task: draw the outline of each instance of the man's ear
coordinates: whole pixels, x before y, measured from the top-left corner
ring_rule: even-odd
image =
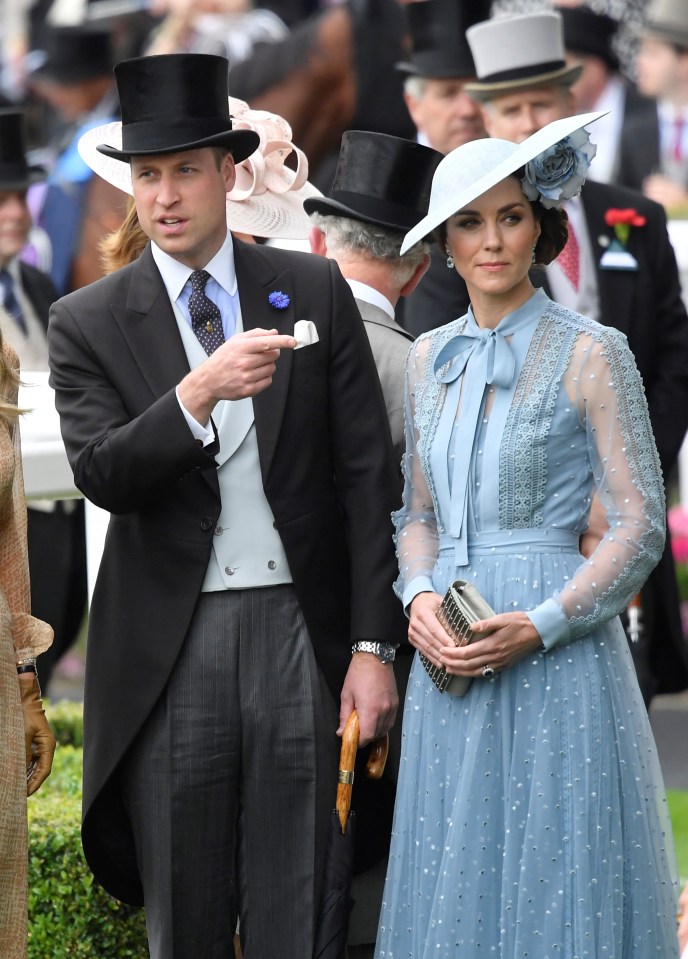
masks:
[[[326,235],[324,233],[319,227],[313,226],[309,233],[309,240],[311,252],[313,254],[326,257],[328,256]]]
[[[400,291],[400,296],[409,296],[415,289],[429,267],[430,263],[430,257],[427,253],[410,278]]]
[[[224,177],[226,192],[232,190],[235,184],[236,176],[236,169],[232,154],[228,152],[223,157],[221,169]]]

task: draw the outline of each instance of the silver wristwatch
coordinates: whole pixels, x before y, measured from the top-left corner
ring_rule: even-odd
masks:
[[[358,641],[353,644],[351,648],[352,654],[360,652],[365,652],[372,653],[378,657],[383,664],[394,662],[397,648],[396,644],[372,641]]]

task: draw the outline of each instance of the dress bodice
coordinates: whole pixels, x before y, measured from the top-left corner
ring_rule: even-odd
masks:
[[[572,582],[559,583],[532,620],[557,643],[593,626],[596,618],[614,616],[637,590],[662,551],[664,515],[663,485],[642,385],[624,336],[551,302],[543,291],[537,291],[521,308],[503,319],[495,331],[480,330],[471,314],[418,340],[410,354],[407,381],[407,450],[404,506],[397,516],[400,575],[398,589],[406,606],[417,592],[427,589],[438,550],[453,544],[457,568],[470,563],[471,546],[486,534],[503,534],[505,542],[513,531],[567,531],[578,536],[586,529],[592,498],[599,494],[610,528],[589,562],[582,562]]]

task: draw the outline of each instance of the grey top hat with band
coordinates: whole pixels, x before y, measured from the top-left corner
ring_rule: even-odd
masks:
[[[303,204],[306,212],[341,216],[403,232],[407,231],[426,215],[427,211],[433,174],[443,155],[415,142],[384,134],[360,131],[348,131],[343,134],[337,169],[329,196],[307,198]]]
[[[0,190],[6,191],[23,190],[32,184],[45,178],[46,172],[42,167],[28,164],[25,154],[25,117],[22,111],[15,109],[2,109],[0,113]]]
[[[401,248],[402,254],[467,205],[537,158],[541,160],[556,144],[567,145],[568,139],[589,124],[603,116],[605,112],[596,112],[556,120],[548,124],[519,144],[495,138],[483,138],[466,143],[450,152],[439,164],[433,178],[428,214],[407,234]],[[589,160],[594,154],[594,148],[586,152],[577,150],[578,165],[571,169],[572,175],[563,181],[561,196],[567,198],[578,194],[584,178],[580,171],[587,172]],[[554,156],[555,177],[562,173],[561,158]]]
[[[517,90],[551,84],[570,86],[581,74],[582,66],[566,67],[562,19],[557,12],[544,12],[517,16],[501,17],[475,24],[465,32],[475,61],[477,82],[466,84],[465,89],[474,99],[485,101]]]
[[[124,161],[133,156],[159,155],[214,146],[222,146],[230,150],[236,163],[244,159],[258,148],[260,136],[252,130],[243,129],[233,130],[228,101],[228,61],[223,56],[190,53],[140,57],[122,61],[115,66],[115,76],[120,100],[122,143],[121,148],[101,143],[97,149],[107,156]]]
[[[646,23],[639,31],[642,36],[654,37],[683,48],[688,49],[688,0],[651,0],[646,10]]]
[[[435,79],[454,78],[473,78],[476,74],[473,58],[465,37],[466,28],[472,24],[489,17],[491,4],[489,0],[472,0],[471,5],[454,0],[424,0],[408,4],[405,8],[412,50],[409,60],[395,64],[397,70],[408,75]]]

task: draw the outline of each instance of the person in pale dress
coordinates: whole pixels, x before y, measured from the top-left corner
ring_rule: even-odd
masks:
[[[52,628],[31,616],[26,528],[27,523],[20,449],[17,401],[19,377],[17,356],[0,336],[0,778],[0,956],[4,959],[25,959],[27,951],[27,872],[28,868],[26,798],[35,792],[51,772],[55,741],[44,715],[35,658],[52,643]]]
[[[407,361],[405,489],[402,508],[395,514],[399,575],[395,588],[409,616],[409,640],[433,665],[470,681],[464,696],[441,693],[416,655],[405,701],[402,756],[389,865],[376,945],[378,959],[462,956],[508,959],[661,959],[676,955],[677,876],[666,800],[652,735],[618,614],[635,595],[661,554],[664,542],[664,487],[641,381],[624,335],[556,304],[530,283],[530,265],[550,263],[567,241],[566,215],[557,204],[580,191],[594,149],[584,129],[599,113],[552,122],[520,145],[490,138],[460,146],[442,161],[435,172],[428,216],[406,235],[402,252],[434,229],[448,262],[467,282],[471,305],[468,314],[417,339]],[[473,642],[456,647],[435,616],[444,594],[455,579],[475,586],[496,614],[473,625]],[[609,528],[587,561],[578,550],[595,496],[605,508]]]

